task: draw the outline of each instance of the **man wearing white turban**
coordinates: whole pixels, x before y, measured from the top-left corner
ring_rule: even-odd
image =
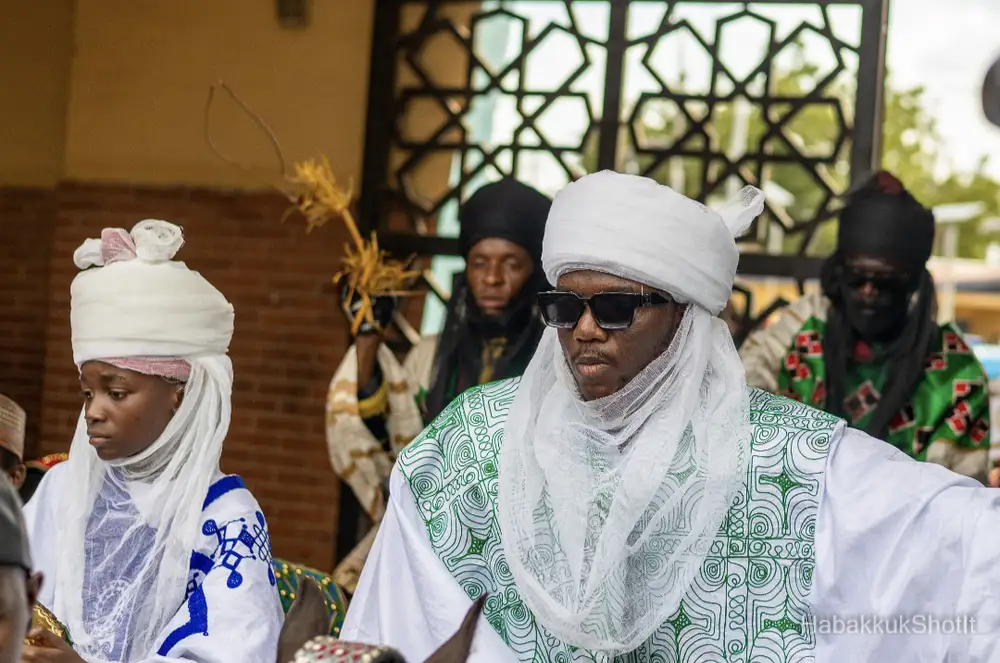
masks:
[[[346,620],[343,637],[388,645],[417,660],[431,651],[478,595],[488,594],[471,662],[656,661],[686,663],[806,661],[1000,661],[996,627],[1000,610],[993,570],[1000,565],[1000,495],[941,467],[923,464],[820,411],[746,386],[742,365],[720,314],[727,302],[739,258],[735,239],[763,209],[762,193],[748,186],[731,204],[715,212],[646,178],[601,172],[571,184],[556,197],[547,224],[543,253],[544,272],[557,289],[538,298],[548,328],[523,378],[472,389],[450,405],[401,455],[391,477],[390,504]]]
[[[163,221],[149,220],[138,223],[131,232],[110,227],[78,249],[73,259],[81,270],[71,287],[71,323],[74,360],[79,368],[84,402],[68,460],[49,471],[24,511],[37,566],[46,579],[40,600],[65,625],[73,647],[45,632],[32,633],[37,643],[25,649],[25,660],[70,663],[82,661],[142,662],[271,663],[283,617],[272,569],[268,529],[258,504],[238,476],[225,476],[218,470],[222,446],[230,425],[233,372],[227,353],[233,330],[233,306],[203,276],[172,259],[184,241],[180,227]]]

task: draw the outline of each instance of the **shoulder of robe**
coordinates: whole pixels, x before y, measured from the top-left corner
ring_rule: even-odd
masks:
[[[461,447],[473,440],[499,440],[498,435],[502,433],[510,407],[513,402],[520,381],[519,377],[473,387],[463,393],[450,403],[400,454],[399,463],[405,474],[406,468],[429,454],[435,456],[442,455],[447,460]]]
[[[435,335],[422,336],[418,342],[408,351],[404,363],[412,364],[423,361],[425,357],[429,356],[433,357],[436,351],[440,336],[435,334]]]
[[[755,388],[750,388],[749,423],[758,426],[777,426],[800,430],[821,430],[825,428],[832,431],[842,420],[835,416],[800,402]]]
[[[789,328],[798,329],[811,319],[815,319],[823,323],[827,320],[830,302],[821,292],[811,292],[800,297],[777,311],[775,315],[777,316],[771,324],[780,324]]]
[[[810,292],[800,297],[791,303],[781,311],[781,315],[786,315],[790,316],[800,324],[804,324],[809,320],[813,318],[822,322],[825,322],[828,316],[828,311],[830,307],[830,301],[820,292]]]
[[[67,480],[68,474],[68,464],[64,462],[54,465],[45,472],[37,488],[28,503],[35,507],[41,506],[41,503],[48,500],[60,490],[60,486]]]
[[[787,352],[796,336],[806,324],[813,320],[817,323],[825,325],[831,303],[822,293],[814,292],[802,296],[786,306],[776,311],[774,315],[754,330],[739,349],[740,358],[745,361],[759,360],[762,356],[769,357],[776,352]],[[775,349],[774,344],[780,346]]]
[[[59,462],[52,465],[47,469],[43,478],[43,481],[47,480],[51,483],[57,481],[63,481],[69,470],[69,466],[68,462]]]
[[[241,477],[237,475],[222,475],[211,484],[203,504],[203,515],[210,516],[216,520],[233,520],[244,518],[256,520],[263,519],[263,514],[256,499],[246,486]]]
[[[964,372],[968,375],[977,374],[987,381],[986,373],[974,352],[965,339],[962,331],[953,323],[948,322],[940,325],[938,329],[938,335],[934,347],[934,353],[947,356],[946,365],[950,373]]]
[[[436,348],[440,338],[440,334],[432,334],[428,335],[422,336],[418,342],[410,352],[421,353],[430,350],[436,350]]]
[[[428,390],[439,339],[438,335],[421,336],[418,343],[410,349],[403,362],[403,368],[408,374],[409,379],[413,380],[413,386],[417,392]]]

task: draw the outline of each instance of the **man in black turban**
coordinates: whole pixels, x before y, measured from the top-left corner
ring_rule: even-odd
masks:
[[[384,512],[387,479],[397,453],[456,397],[471,386],[521,375],[529,363],[544,328],[534,309],[535,295],[547,285],[540,265],[543,234],[551,199],[513,178],[481,186],[461,207],[459,245],[467,267],[455,277],[442,335],[426,337],[412,349],[402,367],[382,341],[382,332],[391,322],[394,305],[390,298],[374,302],[376,325],[364,325],[331,381],[327,402],[326,431],[329,452],[334,471],[352,488],[344,503],[348,511],[362,508],[370,522],[377,525]],[[363,538],[334,571],[334,580],[349,593],[353,591],[377,528],[363,524]],[[356,537],[341,542],[344,548],[354,544]]]
[[[794,398],[846,418],[852,425],[888,442],[917,459],[937,462],[955,471],[985,481],[989,463],[990,426],[986,374],[954,324],[937,325],[934,284],[926,266],[933,248],[935,224],[932,212],[920,204],[893,175],[880,171],[851,195],[840,217],[837,248],[824,264],[821,277],[822,293],[804,296],[767,327],[750,336],[741,350],[749,384]]]
[[[535,295],[547,286],[540,262],[545,223],[552,200],[512,178],[481,187],[467,202],[460,213],[459,248],[466,262],[466,269],[456,277],[443,331],[439,339],[427,341],[435,346],[434,359],[429,373],[424,369],[418,379],[425,390],[424,419],[429,422],[463,391],[475,385],[522,375],[541,337],[543,326],[534,309]]]

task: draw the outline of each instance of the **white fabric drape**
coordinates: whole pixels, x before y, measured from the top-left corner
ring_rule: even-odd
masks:
[[[188,579],[191,596],[178,607],[167,626],[156,634],[152,650],[144,655],[132,651],[128,663],[274,663],[275,646],[283,619],[283,610],[272,579],[269,558],[243,558],[233,565],[233,557],[228,560],[239,574],[240,582],[234,584],[231,569],[218,563],[206,575],[204,567],[190,570]],[[60,576],[58,545],[59,531],[67,521],[59,509],[66,493],[75,493],[67,463],[62,463],[47,472],[30,502],[25,507],[25,517],[35,557],[35,568],[45,576],[39,600],[46,607],[54,606],[54,592]],[[236,535],[246,522],[255,536],[260,536],[255,528],[260,507],[248,490],[240,487],[218,492],[202,512],[202,523],[214,523],[228,538]],[[192,558],[218,556],[219,537],[212,531],[199,536],[192,551]],[[115,638],[97,660],[121,660],[127,646],[123,633],[121,638]],[[146,485],[140,482],[128,483],[130,494],[140,509],[148,503]],[[213,478],[215,485],[232,484],[234,479],[217,472]],[[239,543],[229,543],[230,550],[242,556],[249,551]]]
[[[994,663],[1000,660],[1000,591],[994,579],[1000,563],[1000,491],[984,488],[941,467],[914,461],[885,443],[854,429],[840,428],[831,442],[815,533],[815,565],[810,602],[818,630],[815,648],[791,653],[788,660],[803,663],[958,661],[965,663]],[[455,630],[472,602],[435,553],[409,486],[397,467],[392,473],[390,504],[349,608],[342,634],[343,639],[388,645],[400,650],[409,661],[422,661]],[[549,659],[545,651],[516,652],[505,645],[485,618],[479,626],[469,663],[505,663]],[[907,626],[891,635],[884,631],[888,623]],[[964,615],[974,617],[973,628],[960,628]],[[848,632],[847,619],[857,620]],[[882,619],[876,632],[875,618]]]
[[[671,347],[614,395],[586,403],[579,395],[555,330],[547,329],[522,379],[507,422],[499,464],[499,517],[505,553],[517,586],[536,618],[558,637],[575,646],[611,653],[629,652],[648,638],[676,609],[696,576],[743,477],[749,458],[748,395],[742,366],[726,324],[714,316],[726,305],[738,257],[734,237],[743,232],[764,206],[761,192],[747,187],[722,215],[648,179],[605,172],[583,178],[557,194],[547,225],[542,261],[548,280],[555,285],[562,274],[581,269],[610,273],[665,291],[688,305]]]
[[[426,524],[416,508],[412,491],[397,466],[390,475],[390,497],[386,512],[348,609],[341,635],[343,640],[390,645],[402,652],[408,662],[424,661],[454,634],[472,603],[465,591],[451,576],[429,542]],[[513,663],[518,659],[485,618],[480,618],[468,663]]]

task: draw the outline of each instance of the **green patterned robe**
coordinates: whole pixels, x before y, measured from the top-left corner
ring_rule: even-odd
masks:
[[[924,379],[914,392],[911,400],[891,421],[886,441],[918,460],[925,460],[930,441],[945,441],[970,449],[988,449],[990,425],[986,376],[976,357],[964,341],[958,329],[949,324],[939,328],[932,353],[926,362]],[[785,359],[785,369],[779,377],[780,393],[821,408],[826,407],[825,368],[822,345],[825,324],[812,317],[801,330]],[[864,429],[870,420],[886,381],[885,365],[877,362],[856,364],[849,376],[844,405],[852,426]]]
[[[347,600],[341,588],[333,581],[329,575],[306,566],[294,564],[276,558],[271,562],[283,610],[287,614],[291,607],[299,590],[300,584],[303,578],[308,578],[314,581],[322,591],[325,603],[330,616],[329,635],[339,638],[343,624],[347,607]]]
[[[751,397],[752,455],[746,478],[693,586],[675,614],[636,650],[613,660],[623,662],[658,661],[674,663],[809,661],[816,636],[808,629],[809,615],[807,603],[814,565],[814,536],[821,479],[838,419],[792,401],[754,390]],[[521,597],[505,560],[497,515],[498,456],[507,414],[519,381],[511,380],[471,389],[454,402],[399,456],[398,467],[410,488],[433,550],[471,600],[488,592],[484,616],[520,660],[525,662],[608,661],[608,656],[575,648],[553,636],[536,620]]]
[[[934,460],[957,472],[983,479],[990,445],[990,420],[987,378],[978,360],[955,326],[946,324],[939,327],[932,352],[926,361],[924,378],[913,393],[912,398],[890,422],[886,441],[917,460]],[[814,294],[794,303],[772,326],[752,335],[741,349],[749,383],[822,409],[827,407],[826,373],[824,347],[828,301]],[[877,405],[886,382],[886,365],[877,359],[877,350],[859,345],[845,391],[844,411],[852,427],[864,429]]]

